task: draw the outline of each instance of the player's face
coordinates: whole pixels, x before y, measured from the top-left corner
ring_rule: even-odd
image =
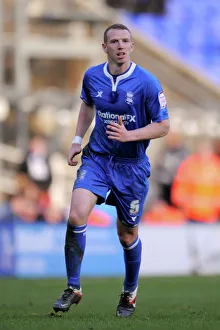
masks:
[[[133,50],[134,44],[131,39],[131,36],[128,30],[121,30],[113,29],[108,31],[107,36],[107,42],[102,45],[103,49],[108,56],[108,60],[115,63],[119,65],[123,65],[124,63],[129,62],[130,64],[130,55]]]

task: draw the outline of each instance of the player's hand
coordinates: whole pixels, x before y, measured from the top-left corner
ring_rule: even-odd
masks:
[[[75,156],[81,153],[82,149],[80,144],[73,143],[70,148],[68,154],[68,165],[72,166],[76,166],[78,163],[78,161],[73,159]]]
[[[123,123],[122,118],[120,115],[118,118],[118,123],[112,122],[111,121],[109,125],[107,125],[106,135],[107,134],[109,139],[114,140],[116,140],[120,142],[125,142],[129,141],[129,132],[125,127]]]

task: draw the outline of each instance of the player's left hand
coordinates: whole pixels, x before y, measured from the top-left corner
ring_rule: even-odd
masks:
[[[114,140],[116,140],[120,142],[125,142],[129,141],[129,132],[125,127],[123,123],[122,118],[120,115],[118,118],[118,123],[112,122],[111,121],[109,125],[107,125],[106,135],[107,134],[109,139]]]

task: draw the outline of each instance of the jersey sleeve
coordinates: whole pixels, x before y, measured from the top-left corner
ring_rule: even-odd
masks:
[[[164,120],[169,118],[167,104],[165,96],[161,85],[159,81],[155,79],[156,80],[151,80],[148,84],[147,92],[146,107],[149,115],[152,122],[160,122]]]
[[[93,102],[92,98],[90,94],[89,85],[89,79],[87,73],[85,73],[83,80],[81,93],[80,97],[84,102],[90,106],[93,106]]]

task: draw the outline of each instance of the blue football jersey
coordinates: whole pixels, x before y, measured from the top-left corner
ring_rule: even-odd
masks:
[[[168,118],[168,113],[166,101],[161,84],[156,77],[146,70],[132,62],[129,69],[123,74],[117,76],[113,76],[109,73],[108,66],[108,62],[89,68],[84,75],[81,95],[81,99],[90,106],[94,106],[96,110],[96,122],[89,141],[89,145],[92,150],[99,153],[113,155],[118,157],[131,158],[139,158],[144,155],[149,144],[149,140],[126,142],[120,142],[108,139],[106,132],[106,127],[111,121],[118,122],[118,116],[121,116],[124,124],[127,130],[133,130],[144,127],[152,122],[160,122]]]

